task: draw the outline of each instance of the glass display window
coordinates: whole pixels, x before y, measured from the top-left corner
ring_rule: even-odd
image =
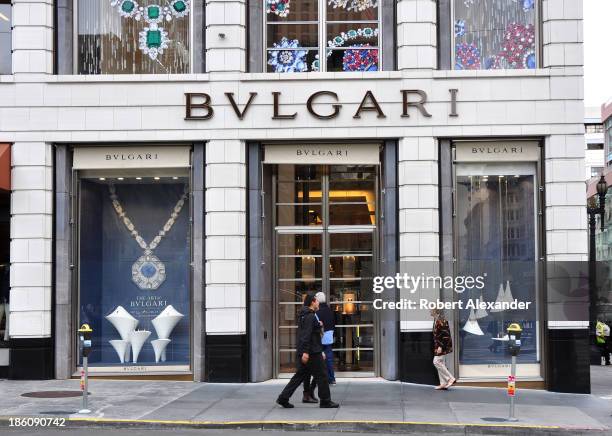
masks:
[[[0,0],[0,74],[12,74],[12,44],[11,39],[12,21],[12,6],[10,1],[4,0]]]
[[[265,0],[266,45],[265,43],[267,72],[352,71],[376,71],[380,69],[379,12],[378,0],[332,0],[328,2],[313,0],[294,2],[287,0]]]
[[[191,358],[191,295],[190,264],[191,260],[190,195],[189,173],[186,169],[162,171],[80,171],[77,179],[78,205],[76,212],[78,222],[76,239],[78,247],[78,324],[87,323],[93,328],[92,347],[88,362],[93,371],[128,372],[170,370],[189,370]]]
[[[512,359],[503,340],[509,324],[517,322],[523,327],[521,352],[518,357],[519,375],[540,377],[541,348],[538,279],[538,248],[537,187],[537,164],[533,163],[457,163],[455,167],[456,212],[455,225],[456,276],[484,276],[484,288],[455,293],[455,299],[463,301],[463,309],[456,311],[457,331],[455,335],[459,373],[462,378],[495,377],[504,377]],[[468,307],[468,300],[501,303],[515,301],[530,303],[528,308],[519,310],[503,310]]]
[[[538,64],[538,32],[537,23],[538,5],[536,0],[453,0],[454,26],[453,32],[454,38],[454,70],[521,69],[536,69]]]
[[[177,74],[190,72],[191,59],[190,46],[191,32],[190,27],[191,4],[190,0],[175,0],[163,2],[148,1],[141,4],[131,0],[74,0],[76,13],[76,52],[75,57],[77,74]]]

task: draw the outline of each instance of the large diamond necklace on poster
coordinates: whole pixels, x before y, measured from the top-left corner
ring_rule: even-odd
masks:
[[[171,40],[168,37],[168,32],[160,25],[163,21],[170,22],[174,18],[179,18],[187,16],[190,10],[190,0],[176,0],[166,1],[167,6],[152,4],[145,6],[140,6],[136,0],[110,0],[111,6],[116,8],[121,16],[125,18],[133,18],[137,21],[144,19],[147,25],[143,30],[139,32],[139,49],[153,60],[157,60],[158,55],[163,54],[164,49],[168,49],[168,44]]]
[[[132,266],[132,280],[140,289],[147,290],[157,290],[165,280],[166,276],[165,265],[153,252],[166,234],[168,234],[176,221],[185,203],[188,193],[188,188],[185,186],[185,191],[177,203],[174,207],[170,217],[154,239],[148,245],[139,233],[123,208],[116,193],[115,185],[111,184],[109,186],[110,196],[114,209],[118,216],[132,236],[143,250],[143,255],[138,258]]]

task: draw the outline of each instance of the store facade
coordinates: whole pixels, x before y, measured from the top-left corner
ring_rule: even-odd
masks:
[[[304,1],[283,12],[284,3],[172,1],[172,10],[131,9],[132,2],[93,4],[79,0],[57,8],[58,23],[14,20],[15,35],[35,28],[58,41],[56,50],[42,43],[29,46],[16,38],[13,49],[13,74],[0,77],[1,111],[0,140],[13,143],[13,199],[20,189],[27,202],[12,213],[11,282],[11,355],[15,362],[28,361],[13,377],[72,377],[80,370],[75,329],[85,321],[95,329],[91,368],[99,376],[166,377],[192,380],[254,382],[287,376],[294,367],[295,314],[306,291],[324,291],[336,318],[336,364],[340,376],[364,376],[425,383],[434,382],[431,361],[431,320],[423,310],[405,314],[373,308],[372,278],[421,264],[455,276],[487,269],[492,283],[480,297],[488,301],[514,296],[532,304],[526,312],[451,313],[457,350],[451,364],[463,382],[499,382],[506,376],[508,357],[490,344],[512,319],[523,322],[527,339],[519,374],[536,385],[562,391],[585,391],[589,383],[580,354],[588,345],[588,302],[565,299],[551,292],[540,264],[545,261],[584,261],[587,253],[583,166],[581,9],[568,6],[556,11],[554,0],[506,4],[497,23],[519,34],[520,56],[508,54],[514,35],[477,33],[488,7],[467,2],[416,0],[370,2],[363,10]],[[441,293],[440,298],[452,302],[469,296]],[[391,301],[401,297],[396,290],[380,296]],[[35,52],[42,62],[26,61]],[[29,2],[44,11],[52,6]],[[564,32],[546,32],[553,25]],[[568,353],[577,359],[558,359]]]

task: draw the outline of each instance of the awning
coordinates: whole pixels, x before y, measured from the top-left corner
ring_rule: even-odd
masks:
[[[11,187],[11,156],[10,151],[11,149],[10,144],[0,144],[0,190],[10,191]]]

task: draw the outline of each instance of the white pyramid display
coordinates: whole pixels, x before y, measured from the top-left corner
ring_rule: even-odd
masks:
[[[499,288],[497,296],[495,303],[497,303],[501,304],[501,303],[505,302],[505,293],[503,283],[501,283]],[[503,309],[498,308],[495,308],[491,309],[492,314],[493,313],[499,312],[503,312]]]
[[[504,301],[510,303],[514,302],[514,298],[512,294],[509,281],[507,281],[506,284],[506,286],[504,294]]]
[[[484,318],[488,316],[488,312],[483,308],[479,307],[476,311],[475,313],[475,317],[476,319],[480,319]],[[484,302],[484,299],[482,293],[481,293],[480,297],[479,302]]]
[[[480,336],[484,335],[484,334],[479,325],[476,318],[475,313],[473,309],[471,309],[469,318],[468,319],[463,327],[463,330],[471,334],[477,335]]]

